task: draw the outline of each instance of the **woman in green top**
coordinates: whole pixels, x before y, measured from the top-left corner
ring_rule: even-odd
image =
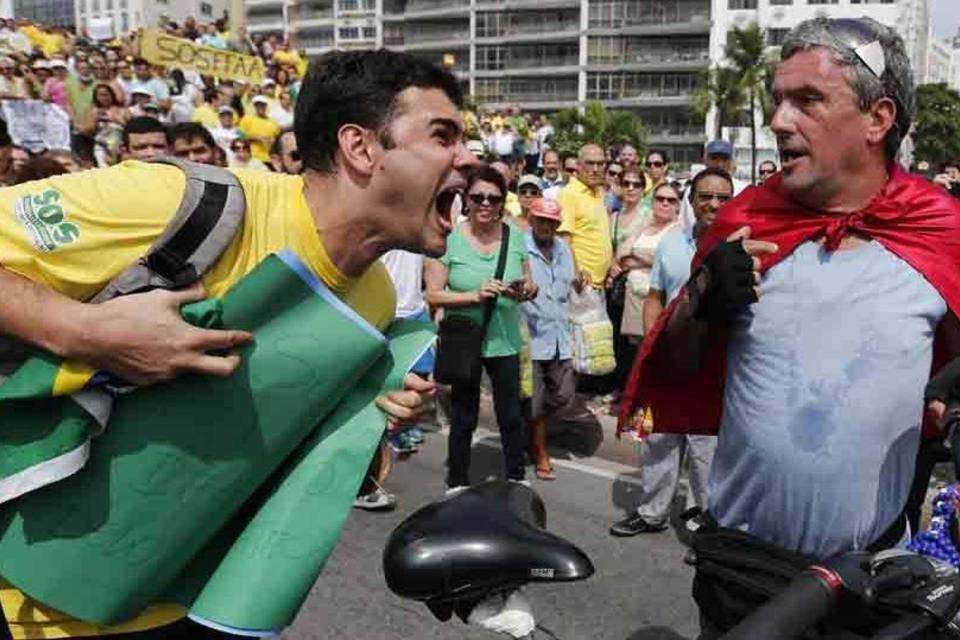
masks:
[[[483,164],[470,174],[467,181],[467,203],[468,219],[457,227],[448,239],[447,252],[440,260],[427,260],[425,266],[426,298],[431,307],[444,309],[444,313],[468,316],[480,326],[483,319],[485,303],[490,299],[495,303],[482,348],[481,361],[492,383],[495,412],[500,431],[507,479],[524,479],[524,422],[521,409],[519,356],[522,346],[518,303],[535,297],[538,290],[531,277],[524,237],[514,226],[501,223],[507,188],[502,175]],[[469,485],[468,476],[472,437],[478,418],[480,392],[480,377],[473,384],[453,386],[451,402],[451,426],[448,441],[448,488]],[[508,233],[507,255],[503,277],[494,279],[504,233]]]

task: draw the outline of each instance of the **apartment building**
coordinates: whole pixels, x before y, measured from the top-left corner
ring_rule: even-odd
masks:
[[[690,112],[692,95],[702,82],[702,72],[708,67],[711,0],[245,0],[250,33],[278,33],[295,39],[310,55],[337,48],[382,46],[405,51],[451,68],[480,106],[491,108],[518,107],[525,111],[551,112],[561,108],[582,106],[589,100],[600,100],[611,108],[634,110],[649,128],[649,144],[663,148],[681,163],[699,159],[705,137],[703,120]]]
[[[85,28],[91,18],[112,20],[115,34],[121,34],[140,27],[156,26],[162,16],[178,22],[189,16],[193,16],[200,22],[211,22],[222,17],[230,7],[230,0],[70,0],[70,4],[75,7],[76,25],[81,29]],[[33,3],[39,0],[26,0]]]
[[[74,0],[12,0],[12,2],[8,1],[0,3],[0,15],[7,17],[24,18],[40,23],[72,28],[75,24]]]

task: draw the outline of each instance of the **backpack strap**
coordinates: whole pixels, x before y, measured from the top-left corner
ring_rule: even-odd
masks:
[[[235,176],[223,168],[200,164],[173,157],[162,157],[151,161],[156,163],[172,165],[181,169],[186,175],[186,185],[179,208],[163,232],[144,256],[124,270],[89,302],[98,303],[118,296],[155,288],[174,289],[192,285],[215,263],[230,244],[240,229],[246,208],[243,189]]]

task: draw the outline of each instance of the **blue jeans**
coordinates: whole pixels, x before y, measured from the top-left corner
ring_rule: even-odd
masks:
[[[525,475],[524,452],[525,445],[524,422],[521,410],[519,356],[513,355],[504,357],[482,358],[482,365],[492,383],[495,413],[500,431],[506,477],[515,480],[523,480]],[[480,393],[480,383],[479,378],[474,385],[453,386],[451,400],[451,425],[448,439],[447,482],[448,487],[468,485],[472,438],[478,420]]]

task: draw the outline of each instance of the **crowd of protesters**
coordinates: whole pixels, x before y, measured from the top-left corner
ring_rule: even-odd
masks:
[[[541,480],[556,478],[546,448],[547,418],[571,403],[576,389],[586,394],[591,411],[615,413],[639,344],[683,279],[695,244],[694,228],[747,186],[735,178],[735,147],[722,139],[706,143],[701,174],[673,172],[668,152],[652,148],[644,154],[627,142],[605,147],[589,143],[575,153],[561,153],[549,146],[555,131],[548,117],[512,109],[499,112],[463,112],[468,149],[485,164],[469,180],[462,224],[452,234],[447,254],[440,260],[412,259],[398,251],[384,259],[399,291],[418,314],[481,316],[485,300],[497,299],[481,356],[491,384],[496,417],[503,436],[506,476],[524,479],[524,448]],[[8,137],[0,147],[0,183],[15,184],[52,175],[169,155],[216,166],[297,174],[303,169],[292,128],[296,101],[307,65],[306,57],[277,36],[249,36],[242,27],[230,34],[225,19],[203,25],[190,18],[161,25],[169,34],[207,46],[260,57],[267,73],[261,83],[234,81],[153,65],[141,57],[137,31],[104,42],[22,21],[0,20],[0,100],[42,100],[65,112],[70,122],[71,149],[31,149],[13,144]],[[703,506],[712,439],[653,437],[642,449],[643,489],[637,511],[610,529],[615,536],[662,530],[676,486],[683,453],[693,454],[690,499]],[[587,286],[603,292],[612,329],[617,368],[606,376],[576,376],[573,372],[566,304],[569,291]],[[448,486],[468,485],[470,439],[477,424],[481,390],[478,384],[451,390]],[[419,427],[390,434],[393,452],[412,453],[424,437]],[[357,503],[364,508],[392,507],[397,500],[378,486]],[[507,227],[511,243],[505,276],[494,280],[492,268]],[[960,195],[960,169],[949,163],[934,181]],[[757,166],[758,184],[778,172],[777,163],[766,159]]]

